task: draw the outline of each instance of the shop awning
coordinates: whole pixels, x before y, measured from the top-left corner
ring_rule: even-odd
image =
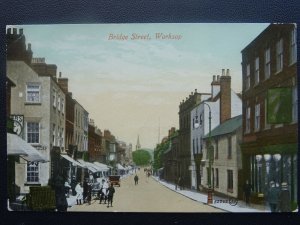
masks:
[[[79,163],[83,165],[83,168],[85,168],[89,170],[93,173],[99,172],[96,170],[98,169],[95,169],[92,165],[91,167],[90,163],[85,161],[81,159],[78,159],[79,162],[81,162]]]
[[[97,162],[92,163],[94,164],[102,169],[102,171],[108,171],[109,169],[109,167],[105,164]]]
[[[122,165],[118,163],[117,165],[116,165],[118,170],[125,170],[125,169]]]
[[[18,136],[14,134],[7,133],[7,155],[16,155],[21,157],[27,161],[34,162],[46,162],[48,161],[45,156],[44,156],[39,152],[34,147],[29,144],[24,140]]]
[[[73,164],[73,166],[79,166],[84,168],[84,165],[83,165],[69,156],[65,154],[61,154],[62,157]]]

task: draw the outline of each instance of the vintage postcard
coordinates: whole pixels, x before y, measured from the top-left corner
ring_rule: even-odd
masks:
[[[144,23],[126,24],[115,24],[7,25],[6,30],[7,55],[6,70],[7,138],[7,168],[8,172],[7,209],[11,211],[106,212],[191,212],[196,213],[257,212],[261,213],[282,212],[298,212],[298,149],[297,44],[296,23]]]

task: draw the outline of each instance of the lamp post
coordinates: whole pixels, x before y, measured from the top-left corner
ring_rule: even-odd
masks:
[[[211,173],[213,161],[214,153],[213,155],[214,149],[212,144],[211,135],[211,110],[210,105],[204,102],[202,103],[207,106],[208,106],[209,112],[209,139],[207,147],[208,153],[207,151],[209,162],[208,180],[208,193],[207,204],[212,204],[212,194],[213,190],[211,184]],[[197,128],[199,127],[198,120],[198,116],[196,116],[196,120],[195,127]],[[200,116],[200,124],[202,124],[202,119]]]

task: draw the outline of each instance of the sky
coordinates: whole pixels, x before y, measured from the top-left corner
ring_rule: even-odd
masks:
[[[168,134],[168,130],[172,127],[179,128],[179,119],[178,115],[180,102],[196,89],[200,92],[210,92],[212,76],[221,74],[221,69],[230,69],[232,89],[237,92],[242,92],[241,50],[245,47],[269,25],[262,23],[244,24],[240,23],[232,24],[219,24],[192,23],[188,24],[106,24],[16,25],[7,27],[23,28],[27,43],[31,43],[34,57],[44,57],[47,64],[57,64],[57,74],[62,71],[62,77],[69,78],[69,91],[73,92],[73,97],[89,112],[89,116],[101,131],[107,129],[120,140],[131,143],[134,151],[138,135],[143,148],[154,148],[159,141]],[[163,33],[164,37],[157,38],[157,34]],[[142,37],[147,39],[136,39],[136,37]]]

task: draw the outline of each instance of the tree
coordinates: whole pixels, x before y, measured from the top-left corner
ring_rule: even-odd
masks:
[[[136,165],[141,166],[149,164],[150,159],[151,161],[151,156],[149,152],[145,150],[141,149],[139,150],[135,150],[137,151],[132,152],[133,161]]]

